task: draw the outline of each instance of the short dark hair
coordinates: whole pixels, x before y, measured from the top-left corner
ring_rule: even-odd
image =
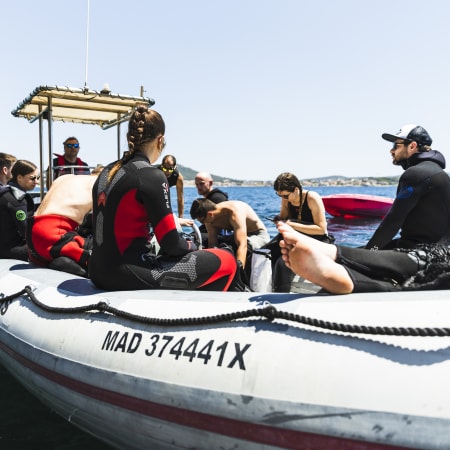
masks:
[[[208,212],[212,210],[216,209],[216,204],[210,200],[205,198],[198,198],[194,200],[190,209],[190,214],[192,219],[205,218]]]
[[[69,137],[63,142],[64,147],[66,145],[68,141],[75,140],[78,142],[79,142],[77,138],[73,136]]]
[[[0,153],[0,168],[6,167],[9,169],[11,168],[12,164],[16,162],[17,160],[18,159],[14,156],[13,155],[1,152]]]
[[[24,176],[29,174],[33,172],[37,169],[37,166],[32,162],[25,160],[17,160],[13,167],[11,172],[12,174],[12,181],[17,182],[17,177],[20,175]]]

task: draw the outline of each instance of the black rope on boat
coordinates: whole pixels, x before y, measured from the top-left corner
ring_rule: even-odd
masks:
[[[113,307],[102,301],[94,304],[68,308],[49,306],[39,301],[30,285],[15,294],[7,296],[0,294],[0,306],[3,310],[4,305],[24,295],[40,308],[48,312],[69,314],[78,313],[105,312],[122,318],[141,323],[162,326],[201,325],[227,322],[254,317],[265,318],[269,321],[280,319],[319,328],[346,333],[395,336],[426,337],[441,337],[450,336],[450,328],[438,328],[392,327],[353,325],[331,322],[277,310],[273,305],[269,304],[263,307],[211,316],[171,319],[153,318],[126,312]]]

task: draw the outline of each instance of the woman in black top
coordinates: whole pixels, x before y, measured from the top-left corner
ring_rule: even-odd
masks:
[[[279,174],[274,183],[274,190],[281,199],[281,203],[280,212],[278,218],[284,221],[296,231],[310,236],[320,240],[328,240],[327,228],[327,224],[324,205],[322,199],[318,193],[311,191],[304,190],[298,178],[294,174],[287,172]],[[287,268],[282,258],[280,249],[276,246],[271,246],[272,259],[274,275],[273,278],[273,289],[277,292],[289,292],[294,273]],[[279,240],[279,235],[276,240],[278,245]]]
[[[198,250],[193,242],[183,239],[178,232],[171,206],[168,181],[162,171],[152,165],[159,157],[165,145],[165,124],[159,113],[144,106],[139,106],[130,119],[127,137],[129,149],[120,160],[108,165],[99,176],[93,188],[93,214],[94,236],[93,250],[89,267],[89,274],[94,283],[100,288],[114,290],[148,289],[155,288],[178,289],[228,290],[232,288],[237,266],[234,256],[226,250],[218,249]],[[160,254],[156,257],[149,249],[149,229],[152,230],[161,248]]]

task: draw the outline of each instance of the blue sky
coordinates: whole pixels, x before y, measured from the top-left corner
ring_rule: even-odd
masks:
[[[387,142],[381,139],[382,132],[395,132],[405,123],[415,123],[424,126],[433,138],[433,147],[442,151],[450,162],[450,1],[382,0],[372,2],[361,0],[226,0],[179,0],[118,2],[109,0],[90,0],[89,52],[86,77],[87,0],[25,0],[4,6],[0,20],[2,102],[1,107],[2,141],[1,150],[38,163],[38,125],[12,116],[11,111],[38,85],[57,85],[82,88],[86,82],[91,89],[98,90],[107,82],[114,93],[138,95],[143,84],[146,96],[156,99],[155,109],[163,115],[166,125],[167,152],[175,155],[180,163],[191,168],[233,178],[273,180],[280,172],[291,171],[302,179],[334,175],[354,177],[401,175],[402,169],[392,165]],[[54,124],[53,147],[61,152],[63,140],[70,135],[78,136],[81,145],[80,156],[91,165],[111,162],[116,156],[116,131],[58,122]]]

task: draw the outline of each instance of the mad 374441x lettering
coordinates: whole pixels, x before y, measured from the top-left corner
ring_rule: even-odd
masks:
[[[200,362],[204,364],[212,364],[220,367],[233,368],[237,368],[241,370],[246,370],[245,361],[245,354],[250,348],[252,344],[244,344],[237,342],[209,340],[208,341],[190,337],[166,334],[152,334],[148,339],[144,339],[143,333],[133,332],[134,333],[114,331],[110,330],[107,333],[103,342],[101,349],[107,351],[130,353],[141,353],[147,357],[160,358],[173,358],[176,360],[186,360],[191,363],[196,362]]]

